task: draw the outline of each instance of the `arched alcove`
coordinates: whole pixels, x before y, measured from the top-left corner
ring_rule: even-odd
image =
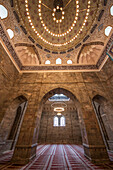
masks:
[[[0,126],[0,143],[3,143],[0,146],[0,154],[4,152],[5,151],[14,149],[19,133],[20,128],[22,121],[25,110],[27,105],[26,106],[27,102],[27,101],[26,97],[25,97],[21,95],[22,96],[19,96],[12,100],[10,104],[9,102],[9,106],[6,111],[3,118],[1,123]]]
[[[109,101],[104,97],[99,95],[96,95],[92,100],[92,104],[93,104],[96,115],[99,123],[103,138],[105,143],[108,150],[113,150],[113,107]]]
[[[55,143],[65,144],[63,143],[77,144],[81,145],[82,144],[82,140],[80,126],[80,122],[82,122],[81,120],[79,123],[80,115],[80,105],[76,97],[69,91],[65,89],[61,88],[57,88],[55,89],[54,89],[45,94],[41,102],[42,107],[42,111],[40,123],[40,128],[39,132],[38,143],[43,144],[52,143],[56,144]],[[58,110],[58,108],[63,108],[63,111],[60,112],[60,109],[59,112],[55,110],[55,106]],[[79,117],[78,114],[78,109],[79,111]]]

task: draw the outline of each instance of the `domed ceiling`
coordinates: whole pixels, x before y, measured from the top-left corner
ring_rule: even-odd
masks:
[[[80,41],[80,40],[84,38],[88,31],[91,27],[94,20],[95,20],[98,9],[100,5],[100,0],[69,0],[15,0],[15,5],[16,9],[18,12],[20,17],[24,24],[24,27],[38,44],[48,49],[49,50],[58,51],[62,51],[67,50],[77,45]]]
[[[111,26],[113,25],[113,17],[110,13],[110,8],[113,4],[112,5],[112,1],[102,0],[9,0],[6,5],[5,0],[0,0],[0,4],[4,5],[4,6],[8,11],[8,16],[6,19],[0,20],[0,30],[1,42],[5,49],[7,48],[9,54],[12,60],[20,72],[21,71],[25,72],[32,71],[96,71],[101,69],[108,57],[106,54],[113,40],[113,28],[109,36],[105,36],[105,29],[108,25]],[[8,38],[7,29],[11,29],[14,33],[14,37],[12,39]],[[59,60],[58,65],[55,61]]]

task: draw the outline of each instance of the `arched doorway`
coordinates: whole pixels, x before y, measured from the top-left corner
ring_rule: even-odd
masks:
[[[27,99],[23,96],[18,96],[17,98],[13,99],[11,103],[10,103],[8,108],[7,109],[3,119],[1,122],[0,127],[0,154],[4,153],[6,151],[13,150],[15,146],[19,133],[22,121],[27,105]]]
[[[56,89],[56,93],[54,89],[54,92],[55,94],[47,99],[43,105],[40,123],[39,135],[38,139],[38,143],[43,144],[76,144],[81,145],[82,143],[82,139],[81,134],[80,125],[77,107],[77,99],[72,98],[72,94],[67,91],[63,89]],[[67,96],[68,94],[68,98]]]
[[[106,146],[108,150],[109,150],[113,151],[113,107],[107,99],[102,96],[98,95],[96,95],[93,99],[92,101],[96,115],[99,123],[103,138]]]

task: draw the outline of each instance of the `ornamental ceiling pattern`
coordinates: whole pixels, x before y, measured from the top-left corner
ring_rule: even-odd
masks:
[[[21,71],[25,72],[32,71],[95,71],[99,70],[105,62],[107,58],[106,53],[110,45],[113,40],[112,30],[110,35],[107,37],[104,32],[106,27],[109,25],[113,26],[113,20],[110,14],[109,10],[112,4],[112,1],[102,0],[50,0],[10,0],[6,3],[2,0],[0,0],[0,4],[4,5],[4,6],[8,11],[8,16],[6,19],[0,20],[0,35],[2,44],[8,51],[14,63],[20,72]],[[11,40],[9,37],[6,30],[10,28],[14,31],[14,36]],[[56,60],[60,58],[63,64],[56,64]],[[68,59],[72,61],[72,64],[67,64]],[[50,64],[45,64],[46,60],[50,60]]]
[[[84,38],[91,26],[96,17],[98,10],[102,8],[102,3],[101,5],[100,0],[69,0],[62,1],[63,3],[63,7],[61,7],[62,11],[61,10],[57,12],[56,8],[54,8],[54,0],[16,0],[14,1],[16,9],[21,19],[24,23],[24,26],[26,29],[37,43],[46,48],[50,50],[57,51],[62,51],[67,50],[76,45],[80,42],[80,40]],[[61,19],[63,15],[64,19]],[[56,21],[62,21],[57,23]],[[64,12],[64,15],[61,14]],[[56,10],[55,12],[53,11]]]

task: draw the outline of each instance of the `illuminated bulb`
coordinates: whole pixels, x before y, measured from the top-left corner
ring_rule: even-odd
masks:
[[[52,16],[56,15],[54,14],[56,13],[52,13]]]
[[[34,28],[34,26],[31,27]]]
[[[55,21],[56,19],[54,16],[53,20]]]
[[[86,11],[89,12],[91,10],[89,9]]]
[[[39,13],[39,16],[41,16],[41,13]]]
[[[28,7],[28,4],[24,5],[27,7]]]
[[[38,5],[39,8],[41,8],[41,5]]]
[[[45,26],[45,24],[41,24],[44,26]]]
[[[26,8],[26,11],[28,11],[28,8]]]
[[[61,18],[60,21],[61,22],[62,22]]]
[[[27,15],[29,15],[29,12],[27,12]]]
[[[73,28],[75,25],[76,24],[73,24]]]
[[[74,22],[75,23],[76,23],[75,19]]]
[[[42,17],[40,17],[40,20],[42,20]]]
[[[64,19],[64,16],[62,16],[62,19]]]
[[[31,22],[31,20],[28,21]]]
[[[60,9],[62,12],[62,7]]]
[[[58,116],[62,115],[60,114],[62,113],[57,113]]]
[[[59,9],[59,6],[57,6],[57,9]]]
[[[28,19],[30,19],[30,16],[28,16]]]
[[[41,12],[41,9],[38,9],[39,12]]]
[[[39,3],[41,3],[41,0],[39,0]]]
[[[79,5],[77,5],[77,8],[79,8]]]
[[[65,12],[63,10],[62,12],[63,16]]]
[[[80,1],[76,1],[77,5],[79,2]]]
[[[76,16],[78,16],[78,13],[76,13]]]
[[[90,1],[88,1],[88,4],[90,4]]]
[[[58,20],[55,21],[58,23]]]
[[[66,32],[69,33],[69,31]]]
[[[77,12],[79,12],[79,9],[77,9]]]
[[[56,10],[54,7],[53,11],[55,12]]]
[[[90,8],[90,5],[88,5],[88,8]]]

